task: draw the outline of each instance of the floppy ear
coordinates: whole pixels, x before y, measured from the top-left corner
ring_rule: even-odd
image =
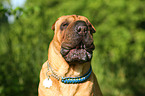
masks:
[[[54,32],[55,29],[55,23],[54,23],[51,28]]]
[[[51,28],[54,32],[55,28],[55,25],[58,20],[58,18],[52,26]]]
[[[92,32],[93,33],[97,32],[96,31],[95,27],[89,22],[88,21],[90,29]]]
[[[92,28],[92,32],[95,33],[96,31],[95,27],[90,23]]]

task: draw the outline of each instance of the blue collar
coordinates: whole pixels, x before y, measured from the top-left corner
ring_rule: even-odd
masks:
[[[64,84],[69,84],[73,83],[71,84],[78,83],[83,83],[84,82],[90,77],[92,70],[91,65],[90,68],[88,72],[82,76],[78,77],[63,77],[61,78],[61,82],[66,83]]]
[[[66,84],[70,84],[81,83],[85,82],[90,76],[92,72],[92,70],[91,65],[89,71],[85,74],[83,76],[75,77],[63,77],[59,76],[55,73],[53,71],[50,65],[48,64],[50,63],[47,63],[48,67],[48,70],[46,73],[47,74],[47,72],[50,72],[49,71],[49,67],[51,69],[52,73],[50,76],[47,77],[49,77],[52,76],[58,80],[62,79],[61,80],[61,82]]]

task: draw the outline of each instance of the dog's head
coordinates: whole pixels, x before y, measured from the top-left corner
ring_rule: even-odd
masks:
[[[92,57],[92,52],[94,49],[95,48],[93,42],[93,33],[95,33],[95,28],[93,26],[86,17],[82,16],[73,15],[69,15],[67,16],[63,16],[57,19],[57,20],[52,26],[52,30],[54,30],[55,34],[54,36],[55,40],[60,44],[57,44],[60,52],[63,57],[69,64],[77,62],[82,63],[90,61]]]

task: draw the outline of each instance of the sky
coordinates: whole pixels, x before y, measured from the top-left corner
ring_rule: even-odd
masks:
[[[26,1],[27,0],[10,0],[13,10],[14,9],[17,7],[24,7],[24,5]]]
[[[11,5],[12,9],[15,9],[17,7],[24,7],[24,5],[26,1],[27,0],[10,0],[10,4],[6,1],[3,2],[4,9],[5,8],[10,8]],[[5,15],[9,18],[8,19],[9,24],[10,24],[14,23],[15,19],[14,15],[10,15],[6,13]]]

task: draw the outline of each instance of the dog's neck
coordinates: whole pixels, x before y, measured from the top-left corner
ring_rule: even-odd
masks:
[[[53,42],[51,42],[49,47],[48,54],[48,61],[53,70],[57,75],[65,77],[76,77],[81,76],[88,72],[88,71],[90,67],[90,62],[87,62],[83,64],[73,64],[69,65],[62,56],[58,50],[58,48],[52,46]]]

